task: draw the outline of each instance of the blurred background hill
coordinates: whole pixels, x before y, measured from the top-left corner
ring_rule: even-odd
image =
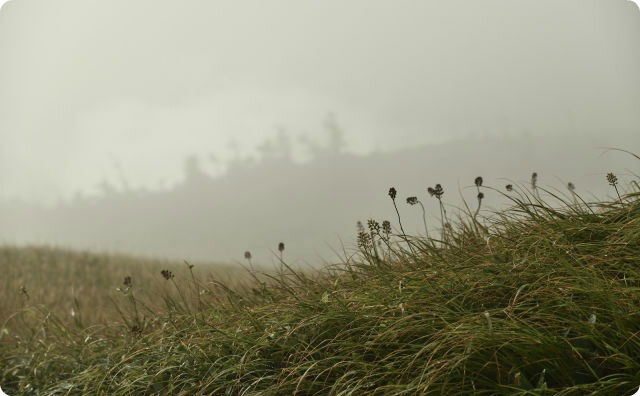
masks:
[[[342,252],[342,245],[353,248],[356,222],[374,218],[380,221],[387,219],[397,228],[396,215],[387,193],[388,187],[395,186],[399,192],[399,204],[405,227],[409,232],[423,232],[420,209],[405,204],[406,197],[416,195],[426,206],[431,229],[439,227],[439,211],[435,200],[427,195],[426,188],[440,182],[445,190],[444,200],[448,205],[461,207],[463,197],[474,209],[476,205],[474,177],[482,175],[486,185],[503,190],[506,183],[522,183],[528,187],[531,173],[538,172],[540,186],[554,188],[564,194],[569,181],[577,186],[576,192],[589,201],[593,196],[604,197],[612,193],[604,178],[607,171],[614,171],[623,179],[636,179],[632,174],[638,165],[637,160],[623,153],[606,151],[604,144],[617,143],[619,148],[640,148],[640,137],[633,135],[601,138],[603,145],[593,145],[598,139],[513,136],[459,139],[447,143],[365,155],[350,154],[331,144],[337,138],[328,130],[328,143],[314,145],[312,159],[298,163],[290,157],[286,136],[282,134],[262,145],[270,148],[260,157],[235,159],[222,175],[210,175],[202,169],[203,159],[193,155],[185,159],[182,180],[173,187],[161,190],[130,189],[126,185],[102,182],[102,192],[49,206],[13,201],[4,202],[0,207],[0,239],[12,243],[50,243],[60,246],[133,253],[161,257],[209,261],[240,261],[245,250],[250,250],[259,261],[266,263],[273,261],[278,241],[286,242],[286,254],[289,260],[314,264],[337,258],[332,250]],[[486,191],[485,208],[499,208],[507,202],[496,192]]]

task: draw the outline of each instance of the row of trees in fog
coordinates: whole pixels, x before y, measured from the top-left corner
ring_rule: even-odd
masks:
[[[433,229],[440,225],[438,203],[427,194],[427,187],[441,184],[445,191],[443,200],[452,216],[463,199],[475,203],[477,193],[473,184],[475,178],[482,175],[486,186],[501,188],[508,183],[528,185],[532,172],[537,172],[539,185],[565,189],[569,181],[583,197],[610,193],[603,178],[609,171],[615,171],[624,180],[626,168],[637,168],[637,163],[620,153],[605,155],[590,142],[573,138],[504,138],[464,139],[438,145],[409,148],[403,150],[356,155],[344,150],[344,137],[339,127],[326,127],[328,138],[324,144],[311,145],[315,150],[307,161],[294,161],[284,133],[264,144],[256,158],[238,158],[229,164],[226,172],[216,176],[204,172],[196,156],[186,160],[183,181],[167,189],[148,191],[112,187],[99,196],[83,198],[52,208],[16,203],[0,205],[0,239],[6,242],[52,243],[75,247],[102,249],[201,260],[242,260],[242,253],[250,249],[256,262],[268,262],[278,256],[274,249],[278,242],[286,242],[288,258],[315,263],[334,256],[334,252],[353,245],[357,222],[369,219],[388,220],[397,228],[396,214],[388,199],[387,192],[392,185],[398,190],[399,209],[405,229],[411,233],[424,231],[422,214],[403,201],[410,196],[418,196],[425,205],[427,222]],[[498,194],[486,189],[482,211],[489,211],[506,203]],[[628,147],[638,146],[638,137],[628,136]]]

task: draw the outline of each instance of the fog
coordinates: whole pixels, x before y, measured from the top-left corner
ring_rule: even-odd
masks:
[[[426,194],[426,187],[442,182],[450,205],[460,205],[462,197],[476,204],[471,181],[481,173],[490,184],[501,189],[508,179],[527,183],[532,171],[539,172],[541,183],[561,189],[571,180],[585,196],[605,196],[610,192],[603,176],[611,170],[630,181],[639,161],[620,153],[605,153],[603,148],[615,146],[640,153],[640,9],[627,0],[494,0],[462,1],[356,0],[184,1],[11,0],[0,11],[0,240],[9,243],[42,243],[187,259],[221,261],[240,260],[248,248],[260,261],[271,261],[278,242],[285,241],[290,259],[313,264],[334,258],[332,250],[352,246],[356,221],[371,218],[397,220],[386,190],[395,185],[401,196],[418,195],[430,209],[430,227],[437,227],[437,207]],[[411,232],[422,232],[418,211],[402,202],[401,211]],[[498,193],[486,198],[497,209],[502,203]]]

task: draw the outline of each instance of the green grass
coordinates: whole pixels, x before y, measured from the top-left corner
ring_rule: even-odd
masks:
[[[342,263],[311,273],[291,270],[284,262],[280,274],[255,273],[251,283],[231,287],[228,283],[192,277],[187,266],[174,270],[177,278],[156,280],[166,293],[159,296],[161,308],[143,307],[152,300],[138,299],[138,284],[121,292],[122,319],[94,326],[64,324],[56,315],[31,314],[29,331],[8,335],[13,341],[0,348],[0,384],[8,394],[86,394],[139,395],[143,394],[224,395],[322,394],[343,395],[380,394],[488,395],[493,394],[548,395],[631,395],[640,384],[640,193],[634,191],[611,203],[577,204],[580,200],[543,202],[535,195],[515,189],[510,194],[514,207],[485,217],[475,217],[475,208],[462,215],[441,241],[401,235],[383,241],[384,233],[365,232],[359,238],[361,249]]]

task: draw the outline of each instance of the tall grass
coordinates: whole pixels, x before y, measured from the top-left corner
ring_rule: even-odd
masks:
[[[233,284],[240,283],[249,278],[247,272],[236,266],[217,264],[204,264],[189,268],[192,274],[181,271],[187,264],[175,261],[143,258],[114,254],[100,254],[43,246],[1,246],[0,252],[0,343],[12,341],[14,332],[21,332],[31,327],[23,321],[31,317],[30,313],[42,311],[57,316],[62,323],[85,327],[121,320],[125,311],[127,319],[131,311],[140,308],[139,314],[149,316],[167,310],[166,299],[179,297],[178,291],[164,284],[161,271],[168,270],[179,273],[179,281],[184,283],[186,277],[192,280],[191,285],[195,286],[213,278]],[[199,294],[192,288],[191,297],[197,302]]]
[[[64,325],[54,315],[34,316],[32,334],[14,335],[16,342],[0,351],[0,384],[11,394],[127,394],[237,395],[310,394],[415,394],[630,395],[640,384],[640,191],[628,191],[612,202],[591,203],[563,197],[536,184],[534,189],[496,189],[483,185],[484,191],[502,194],[513,202],[510,208],[485,216],[480,227],[477,210],[451,224],[443,218],[442,241],[402,234],[390,238],[373,226],[356,255],[346,255],[344,262],[313,272],[294,271],[283,259],[280,273],[251,272],[252,282],[244,287],[233,287],[221,280],[200,281],[189,266],[173,270],[176,276],[157,279],[166,289],[164,305],[171,309],[147,312],[148,317],[138,322],[141,308],[121,309],[123,317],[118,325],[94,327]],[[126,290],[123,307],[138,304],[135,284]],[[384,241],[384,250],[376,250],[377,241]]]

